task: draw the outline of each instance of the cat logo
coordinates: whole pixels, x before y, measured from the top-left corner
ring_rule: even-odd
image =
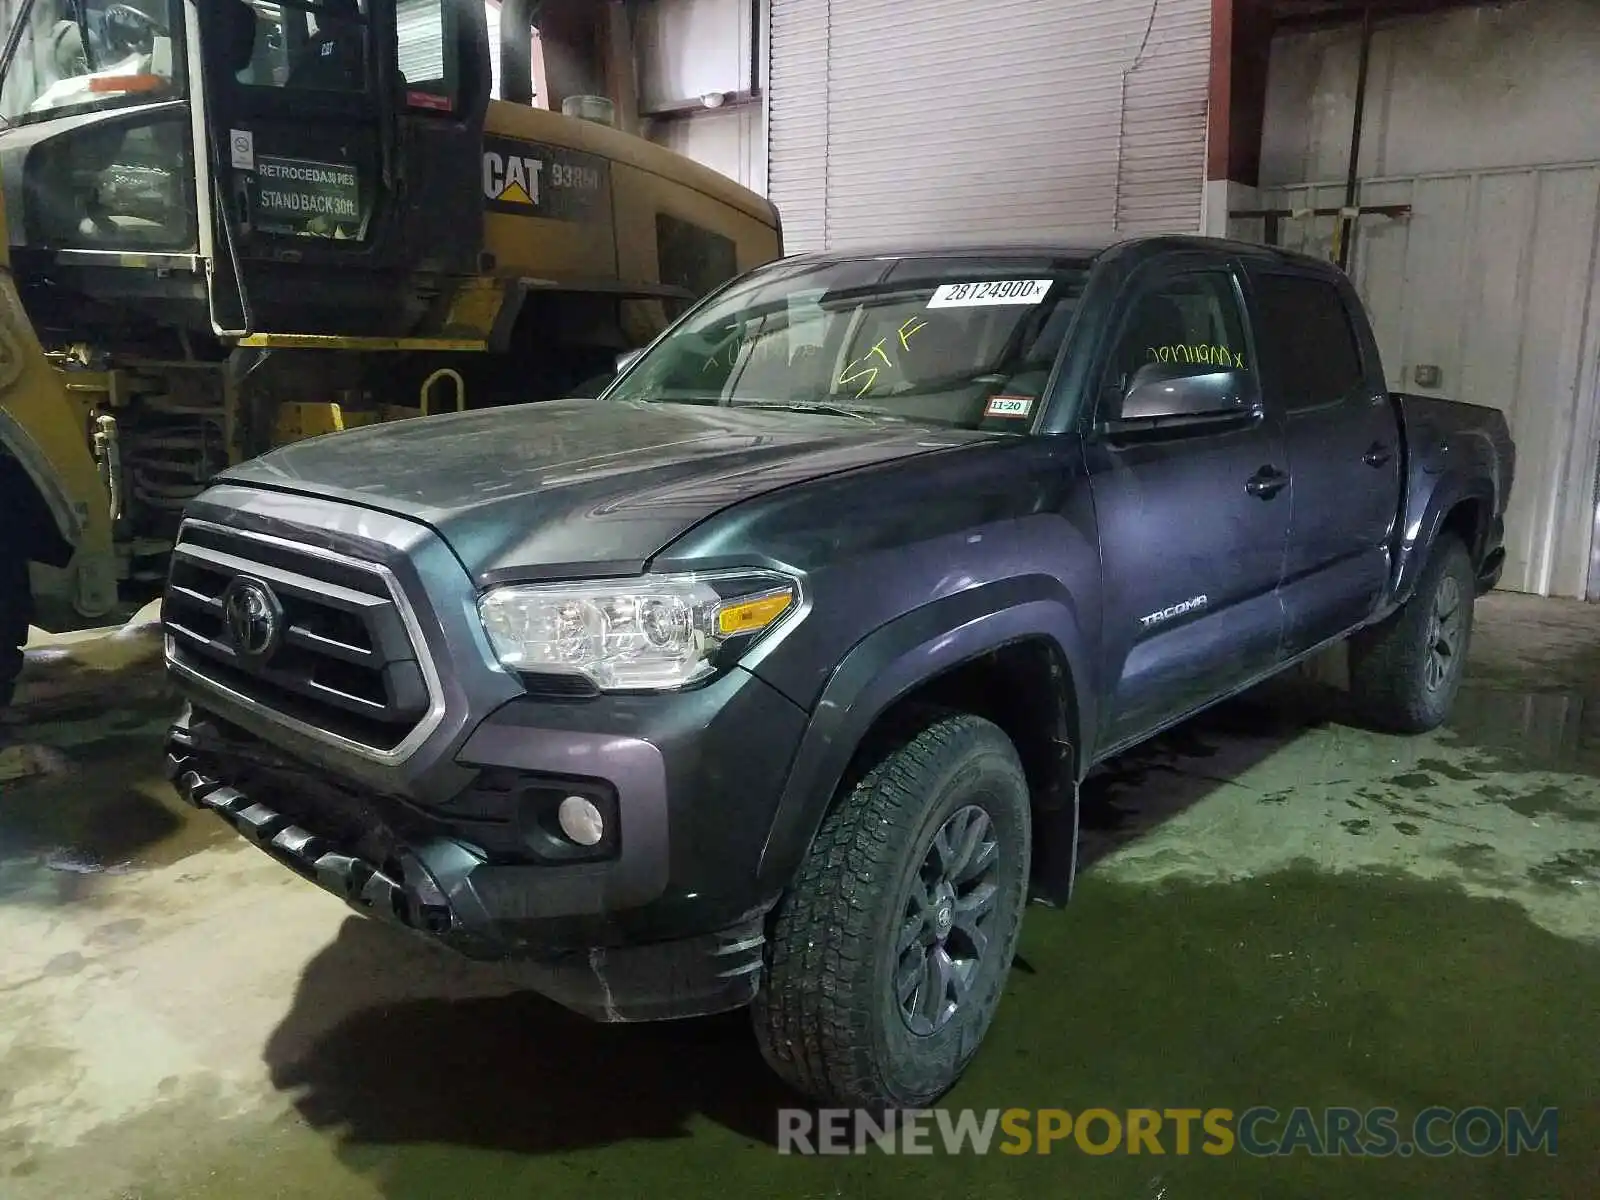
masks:
[[[539,158],[508,154],[487,149],[483,156],[483,187],[485,198],[492,203],[510,206],[524,206],[536,210],[540,204],[541,176],[546,164]]]
[[[482,187],[485,207],[492,212],[572,222],[598,222],[610,218],[609,163],[605,158],[571,149],[514,139],[486,138],[482,148]]]

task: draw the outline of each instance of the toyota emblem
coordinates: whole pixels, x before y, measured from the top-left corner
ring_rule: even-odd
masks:
[[[263,662],[276,650],[282,636],[283,616],[281,604],[267,583],[240,575],[229,584],[222,598],[224,623],[229,640],[237,653],[243,658]]]

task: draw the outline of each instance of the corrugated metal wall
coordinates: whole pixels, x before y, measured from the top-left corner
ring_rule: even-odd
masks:
[[[1506,413],[1518,448],[1517,479],[1507,520],[1507,563],[1503,587],[1537,594],[1582,597],[1586,594],[1595,499],[1596,450],[1600,434],[1600,391],[1596,385],[1597,348],[1600,344],[1600,271],[1600,163],[1564,167],[1457,173],[1366,181],[1361,192],[1363,204],[1413,204],[1409,220],[1364,219],[1350,269],[1374,322],[1392,388],[1438,394],[1499,408]],[[1300,208],[1339,206],[1343,200],[1342,183],[1268,191],[1267,205]],[[1286,221],[1282,245],[1328,258],[1331,250],[1332,221]],[[1418,386],[1418,366],[1440,367],[1441,383],[1434,389]]]
[[[1392,386],[1490,404],[1506,412],[1518,445],[1518,476],[1508,521],[1505,587],[1540,594],[1600,597],[1593,561],[1600,437],[1600,108],[1600,28],[1595,0],[1529,0],[1501,8],[1479,8],[1383,24],[1374,39],[1361,169],[1363,203],[1410,203],[1416,211],[1406,222],[1363,219],[1352,270],[1372,313]],[[1353,109],[1359,37],[1354,29],[1280,37],[1273,48],[1263,154],[1264,202],[1291,207],[1341,205]],[[1325,256],[1330,252],[1332,220],[1285,222],[1286,243]],[[1440,367],[1438,387],[1419,385],[1417,366]],[[1236,225],[1238,236],[1261,237],[1260,222]]]
[[[891,0],[772,0],[769,192],[786,218],[786,243],[791,250],[942,236],[981,238],[1100,237],[1114,231],[1199,229],[1205,152],[1211,0],[1023,0],[977,5],[965,0],[932,0],[910,7]]]

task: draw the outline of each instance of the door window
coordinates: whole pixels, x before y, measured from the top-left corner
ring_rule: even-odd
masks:
[[[1330,282],[1302,276],[1266,275],[1253,280],[1260,318],[1259,333],[1264,364],[1274,394],[1280,397],[1290,411],[1337,403],[1361,391],[1364,381],[1361,352],[1341,291]]]
[[[253,12],[256,26],[250,61],[235,73],[238,82],[250,86],[362,93],[368,86],[368,48],[367,0],[310,0],[292,5],[274,3],[269,0],[230,0],[235,3],[246,3]]]
[[[1195,272],[1170,278],[1144,292],[1133,303],[1122,326],[1106,375],[1107,402],[1111,410],[1103,415],[1112,419],[1119,414],[1121,400],[1140,369],[1151,364],[1193,368],[1194,375],[1229,370],[1254,374],[1233,276],[1225,270]]]

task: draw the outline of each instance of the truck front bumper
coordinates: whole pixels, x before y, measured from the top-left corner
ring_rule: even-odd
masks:
[[[360,912],[482,960],[518,959],[530,987],[595,1020],[656,1020],[712,1013],[749,1003],[759,983],[766,914],[777,899],[757,886],[757,865],[804,721],[803,712],[752,675],[736,670],[706,688],[678,696],[602,698],[571,705],[520,699],[502,707],[475,727],[454,758],[474,782],[443,800],[387,795],[296,758],[191,703],[169,732],[166,770],[184,801],[219,815],[255,846]],[[550,815],[567,794],[591,799],[606,819],[606,837],[592,849],[564,842]]]

